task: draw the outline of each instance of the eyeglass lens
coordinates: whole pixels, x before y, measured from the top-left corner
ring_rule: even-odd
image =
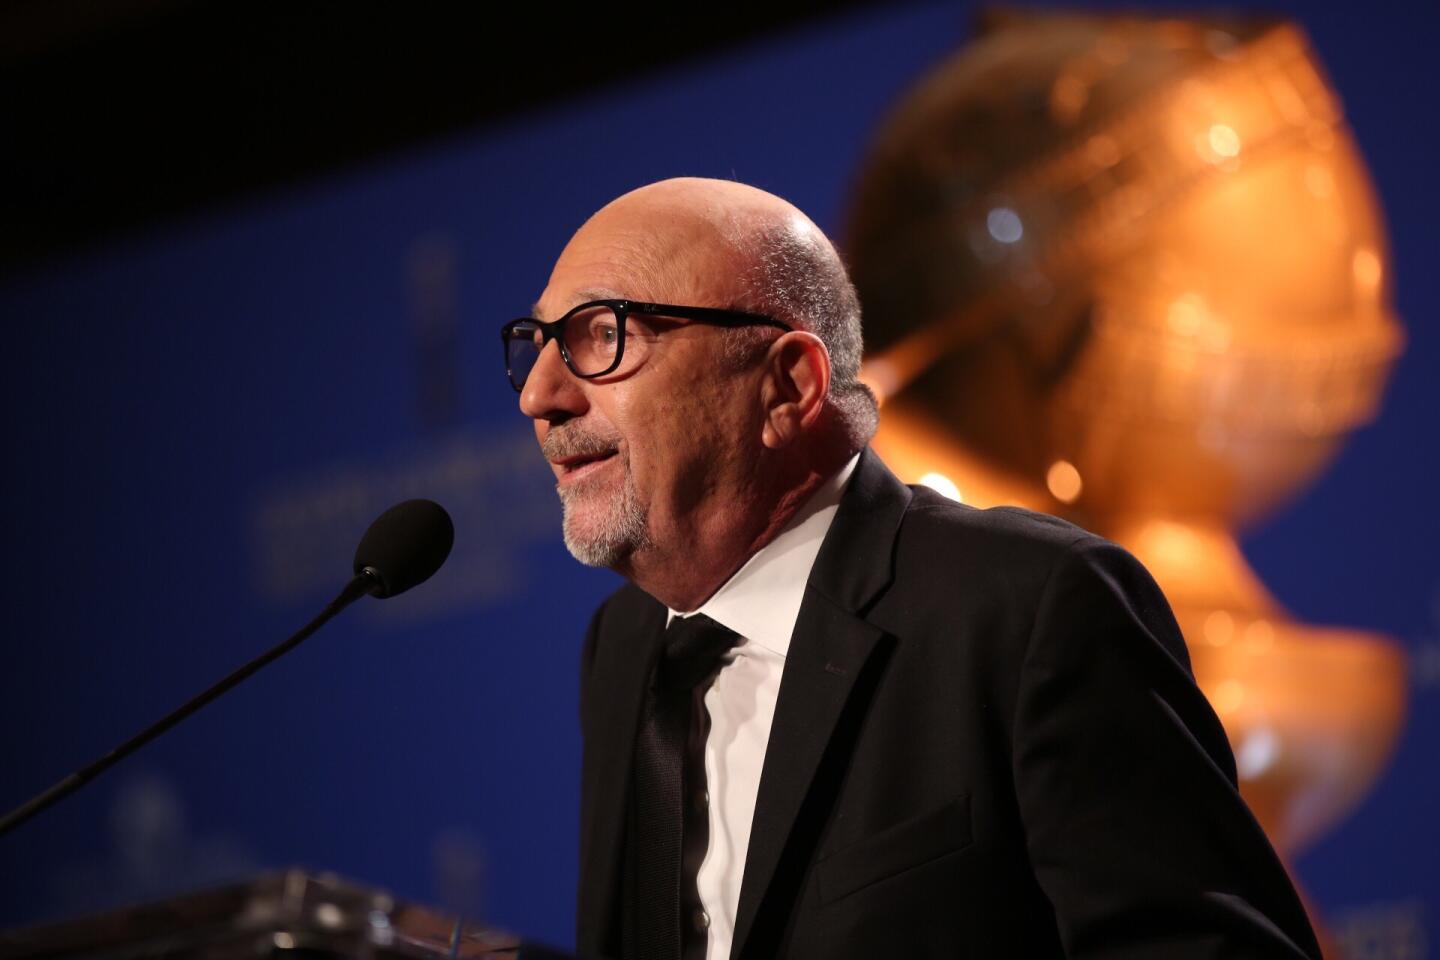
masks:
[[[627,335],[622,359],[623,369],[616,369],[616,356],[620,349],[620,322],[614,311],[606,306],[596,304],[563,317],[560,333],[571,370],[581,376],[593,376],[609,372],[623,373],[639,365],[644,360],[645,346],[637,337]],[[507,358],[512,381],[517,388],[523,387],[545,344],[539,324],[521,322],[513,327],[507,345]]]

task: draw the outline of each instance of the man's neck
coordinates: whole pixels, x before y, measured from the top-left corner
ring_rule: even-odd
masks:
[[[810,466],[763,500],[736,497],[706,524],[699,524],[691,534],[670,538],[670,549],[652,543],[617,565],[614,570],[674,611],[689,612],[699,608],[751,557],[774,539],[838,467],[838,463],[822,470]],[[768,500],[770,509],[760,512],[755,505]]]

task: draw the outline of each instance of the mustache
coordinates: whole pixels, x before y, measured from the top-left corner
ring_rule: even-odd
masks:
[[[569,457],[602,455],[618,450],[620,439],[619,434],[602,434],[578,423],[571,423],[554,427],[549,430],[541,444],[543,454],[547,460],[555,461]]]

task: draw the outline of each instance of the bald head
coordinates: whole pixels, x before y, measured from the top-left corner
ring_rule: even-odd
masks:
[[[863,348],[859,303],[844,266],[832,243],[805,213],[783,199],[752,186],[731,181],[685,177],[656,182],[624,194],[595,213],[575,235],[562,258],[580,254],[596,265],[603,261],[631,278],[639,269],[653,284],[647,292],[628,290],[625,295],[672,303],[683,295],[696,305],[728,307],[764,314],[815,334],[828,350],[833,370],[829,396],[854,451],[864,445],[874,433],[878,414],[874,397],[858,379]],[[727,333],[729,353],[740,354],[764,332],[746,327]]]
[[[780,228],[813,235],[822,243],[829,245],[818,228],[799,210],[785,200],[754,187],[731,181],[686,177],[661,181],[644,186],[625,194],[600,209],[585,226],[614,224],[637,220],[657,232],[667,229],[705,233],[722,243],[743,242],[744,236]]]
[[[780,198],[748,185],[727,181],[698,178],[676,178],[643,186],[610,202],[591,217],[573,238],[565,253],[596,244],[606,253],[624,251],[631,267],[644,269],[665,286],[701,279],[721,301],[732,301],[748,293],[748,278],[770,242],[784,236],[793,244],[808,244],[838,261],[837,255],[821,231],[799,210]]]

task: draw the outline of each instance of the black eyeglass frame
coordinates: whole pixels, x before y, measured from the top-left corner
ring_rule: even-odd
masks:
[[[517,393],[523,391],[524,382],[517,384],[511,366],[510,341],[515,338],[514,331],[520,324],[533,324],[539,329],[542,339],[537,359],[551,340],[556,341],[567,370],[580,379],[596,379],[614,372],[623,361],[625,341],[625,325],[630,314],[690,320],[730,328],[752,325],[769,326],[788,332],[794,329],[791,325],[768,316],[723,308],[683,306],[635,301],[624,299],[601,299],[579,304],[555,321],[548,322],[529,317],[518,318],[507,323],[501,329],[507,376]],[[606,307],[612,311],[617,320],[617,343],[615,356],[609,367],[596,373],[580,373],[573,364],[563,333],[564,325],[578,313],[596,307]]]

